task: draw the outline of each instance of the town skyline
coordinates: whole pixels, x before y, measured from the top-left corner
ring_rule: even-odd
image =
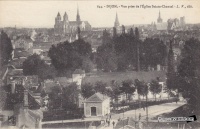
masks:
[[[62,19],[65,12],[66,12],[70,21],[75,21],[77,12],[77,4],[79,8],[80,15],[81,21],[87,21],[94,27],[113,27],[116,14],[117,11],[120,25],[127,25],[146,24],[150,24],[157,21],[159,10],[161,13],[161,17],[163,20],[163,22],[167,22],[168,19],[173,18],[179,18],[185,15],[186,19],[186,23],[193,24],[200,23],[200,19],[195,16],[199,10],[198,5],[194,2],[190,4],[186,1],[179,2],[179,6],[183,5],[185,6],[190,5],[194,8],[181,8],[177,9],[161,8],[147,8],[145,9],[141,6],[141,8],[129,8],[131,9],[120,7],[122,8],[99,8],[96,6],[119,5],[119,6],[124,5],[124,6],[135,5],[153,5],[146,1],[145,4],[142,4],[142,2],[136,1],[131,2],[129,1],[110,2],[106,1],[100,2],[102,1],[91,1],[87,2],[81,1],[57,1],[59,2],[53,1],[27,1],[29,2],[21,1],[0,1],[1,11],[0,16],[1,18],[0,23],[0,27],[15,27],[15,25],[20,28],[53,28],[55,19],[56,18],[58,11],[61,15]],[[176,2],[168,2],[163,5],[173,5],[177,4],[177,0]],[[157,5],[162,5],[163,2],[153,2]]]

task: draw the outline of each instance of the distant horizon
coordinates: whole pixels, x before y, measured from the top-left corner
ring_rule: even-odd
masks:
[[[54,27],[20,27],[16,26],[16,29],[54,29]],[[92,28],[112,28],[115,26],[110,26],[104,27],[106,26],[98,27],[93,27],[92,25]],[[136,26],[141,25],[151,25],[149,24],[135,24],[131,25],[124,25],[125,27],[127,26],[131,26],[138,25]],[[200,23],[186,23],[186,25],[196,25],[200,24]],[[15,26],[7,26],[5,27],[0,27],[1,28],[15,28]],[[121,24],[120,26],[122,26]]]
[[[60,12],[62,19],[65,12],[67,13],[69,21],[75,21],[77,12],[77,5],[79,8],[80,16],[82,21],[88,21],[93,28],[109,28],[114,26],[115,17],[117,11],[120,25],[131,26],[131,25],[146,24],[144,25],[150,24],[153,22],[157,23],[157,19],[160,10],[163,22],[167,22],[168,19],[173,18],[178,18],[185,16],[186,24],[200,24],[200,18],[198,17],[200,10],[200,6],[197,1],[178,1],[118,1],[86,1],[88,2],[82,1],[0,1],[0,28],[11,27],[15,27],[15,24],[19,28],[54,28],[55,20],[55,16],[56,18],[58,12]],[[171,5],[175,6],[177,5],[181,6],[182,5],[186,6],[190,5],[194,8],[171,8],[173,9],[165,8],[132,8],[128,9],[121,6],[132,6],[133,5],[138,5],[142,6],[151,5],[166,5],[170,6]],[[104,8],[108,5],[117,5],[121,7],[118,8]],[[103,8],[99,8],[96,6],[106,6]]]

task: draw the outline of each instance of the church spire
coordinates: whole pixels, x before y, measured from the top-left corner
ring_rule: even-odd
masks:
[[[116,16],[114,26],[116,27],[120,26],[119,25],[118,15],[116,11]]]
[[[81,20],[80,18],[79,11],[78,3],[77,6],[77,15],[76,20],[79,25]]]
[[[162,17],[161,19],[160,9],[159,11],[159,15],[157,21],[157,23],[162,23]]]

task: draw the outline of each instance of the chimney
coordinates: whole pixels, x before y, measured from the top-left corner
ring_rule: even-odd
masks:
[[[28,90],[24,90],[24,107],[27,108],[28,108],[29,104],[28,106]]]
[[[15,92],[15,87],[16,89],[15,82],[16,81],[11,81],[11,93],[14,94]]]

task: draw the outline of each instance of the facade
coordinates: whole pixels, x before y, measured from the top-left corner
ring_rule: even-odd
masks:
[[[59,35],[66,34],[75,33],[77,32],[77,28],[79,27],[81,31],[91,31],[91,26],[88,21],[81,21],[81,19],[79,14],[79,10],[77,7],[77,12],[76,21],[69,21],[68,16],[66,12],[65,13],[63,17],[63,19],[62,21],[61,16],[59,12],[58,13],[56,19],[55,17],[54,33]]]
[[[88,98],[84,103],[84,113],[85,117],[92,117],[101,116],[105,116],[105,115],[110,113],[110,98],[100,93],[95,93],[95,94]]]

